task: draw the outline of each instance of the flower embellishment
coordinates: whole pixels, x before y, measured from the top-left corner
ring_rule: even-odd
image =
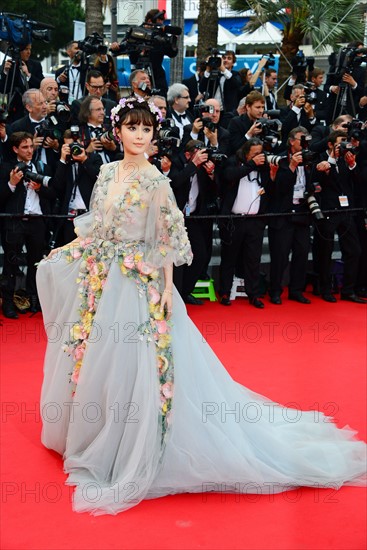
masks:
[[[160,123],[163,118],[162,114],[159,108],[152,102],[139,97],[128,97],[120,99],[118,104],[113,108],[111,109],[111,113],[110,118],[112,123],[113,131],[115,138],[119,139],[116,133],[116,128],[120,122],[122,113],[127,109],[133,109],[137,107],[137,104],[144,104],[148,105],[150,112],[155,116],[158,123],[158,130],[160,127]]]

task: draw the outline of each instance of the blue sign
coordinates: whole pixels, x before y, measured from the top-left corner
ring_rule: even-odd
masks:
[[[129,78],[131,71],[129,58],[122,56],[117,58],[117,72],[120,86],[125,87],[129,87]],[[249,68],[253,74],[256,71],[259,61],[263,57],[260,55],[236,55],[237,61],[234,67],[237,71],[243,68]],[[183,60],[183,79],[190,78],[195,73],[197,58],[193,57],[185,57]],[[170,58],[164,57],[163,66],[166,72],[168,82],[169,82],[170,66]],[[275,55],[275,64],[272,68],[277,71],[279,66],[279,55]],[[260,79],[258,79],[257,85],[261,85]]]

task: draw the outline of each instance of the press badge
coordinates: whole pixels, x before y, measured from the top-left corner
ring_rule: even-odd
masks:
[[[349,206],[348,197],[344,195],[340,195],[339,198],[339,202],[341,207],[347,207]]]

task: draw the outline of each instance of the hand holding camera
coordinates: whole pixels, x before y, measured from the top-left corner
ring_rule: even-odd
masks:
[[[93,137],[95,138],[91,138],[90,144],[88,146],[86,150],[87,154],[88,153],[98,152],[103,150],[103,145],[100,139]]]
[[[302,151],[298,151],[300,152],[293,153],[291,157],[289,165],[290,169],[294,172],[298,166],[302,164],[303,162],[303,153]]]
[[[17,167],[15,167],[10,173],[9,181],[11,185],[16,186],[22,181],[24,175],[22,171]]]
[[[191,158],[191,160],[196,167],[198,167],[208,161],[208,154],[205,148],[201,149],[199,149],[195,152]]]
[[[257,120],[255,120],[255,121],[248,131],[247,133],[251,138],[254,137],[255,137],[262,133],[263,129],[262,128],[262,123]]]
[[[260,153],[256,155],[251,159],[256,165],[256,166],[260,166],[264,165],[267,161],[266,156],[264,153]]]

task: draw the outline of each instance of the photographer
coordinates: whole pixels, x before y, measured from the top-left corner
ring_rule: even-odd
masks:
[[[22,48],[13,48],[12,53],[13,59],[5,61],[3,71],[0,75],[0,92],[8,95],[12,91],[14,95],[8,108],[9,118],[9,123],[21,118],[24,114],[22,103],[22,96],[25,91],[31,88],[39,88],[41,80],[44,78],[40,62],[30,59],[32,45],[28,44]],[[14,84],[12,84],[14,78]]]
[[[203,305],[202,301],[191,295],[196,283],[208,264],[211,256],[213,235],[213,224],[212,219],[190,219],[190,215],[205,215],[217,213],[217,190],[214,179],[214,163],[208,159],[208,153],[202,142],[195,140],[191,140],[186,144],[185,148],[172,158],[172,165],[170,173],[171,185],[179,208],[186,215],[185,222],[194,257],[192,264],[174,268],[174,282],[185,303],[193,305]]]
[[[339,130],[344,131],[346,136],[347,130],[349,125],[353,119],[351,115],[345,114],[341,115],[334,120],[330,126],[326,126],[318,124],[314,126],[311,133],[312,139],[310,149],[318,153],[323,153],[327,150],[328,146],[328,140],[329,134],[333,131]]]
[[[24,107],[28,114],[21,119],[13,123],[10,128],[9,134],[16,132],[29,132],[33,137],[34,152],[33,161],[39,161],[44,164],[48,164],[53,169],[58,158],[59,143],[51,128],[50,121],[47,117],[47,103],[42,93],[37,89],[31,89],[25,92],[22,98]]]
[[[307,194],[314,191],[314,177],[315,171],[313,158],[316,154],[308,151],[307,142],[309,134],[306,128],[299,126],[289,131],[287,156],[280,159],[274,183],[274,190],[269,208],[272,213],[296,213],[296,216],[275,217],[270,220],[268,232],[271,262],[270,267],[270,301],[277,305],[281,305],[282,283],[283,275],[288,264],[290,251],[292,253],[288,291],[288,299],[304,304],[309,304],[310,300],[302,294],[305,287],[310,243],[310,229],[311,219],[306,198]]]
[[[88,211],[91,194],[99,172],[102,162],[100,155],[93,153],[88,155],[82,144],[79,134],[79,127],[72,127],[72,129],[66,130],[64,134],[64,144],[62,145],[60,161],[58,162],[53,180],[53,186],[60,200],[61,205],[59,214],[69,214],[72,218],[62,220],[57,229],[55,237],[55,247],[62,246],[74,240],[76,236],[74,230],[73,218],[82,214]]]
[[[117,104],[113,101],[104,97],[103,97],[106,91],[106,85],[101,73],[95,70],[90,70],[87,75],[86,84],[86,89],[87,95],[83,95],[82,98],[74,100],[71,106],[71,124],[76,126],[79,122],[79,116],[80,106],[82,102],[89,94],[101,99],[105,110],[104,125],[110,125],[110,117],[112,108]]]
[[[145,41],[137,40],[131,33],[135,29],[131,28],[120,44],[116,43],[111,44],[111,49],[116,55],[125,53],[129,55],[130,62],[132,70],[149,67],[152,72],[152,81],[153,87],[159,90],[160,94],[166,95],[168,88],[165,71],[162,65],[164,56],[172,58],[176,57],[178,52],[177,41],[177,35],[181,33],[181,29],[172,28],[172,33],[169,32],[170,28],[164,26],[165,11],[160,11],[157,9],[153,9],[147,12],[144,23],[140,27],[147,29],[148,33]]]
[[[130,75],[129,80],[131,88],[132,95],[136,97],[140,97],[144,99],[148,99],[151,94],[152,88],[151,81],[148,72],[144,69],[135,69]]]
[[[191,100],[187,87],[179,83],[174,83],[169,88],[167,94],[167,100],[169,107],[168,115],[173,119],[175,124],[178,128],[180,133],[180,139],[183,139],[184,127],[185,126],[192,123],[194,119],[193,115],[188,111]]]
[[[70,106],[74,100],[82,98],[84,90],[87,72],[87,64],[84,62],[83,53],[79,48],[77,41],[70,41],[66,47],[66,52],[70,60],[69,65],[65,65],[57,70],[55,74],[55,79],[59,86],[59,92],[61,100],[67,102]]]
[[[247,215],[245,219],[236,217],[220,222],[221,253],[220,276],[220,304],[227,306],[231,305],[230,294],[236,267],[241,266],[244,273],[245,288],[251,305],[261,309],[265,306],[259,298],[260,294],[259,288],[260,268],[264,230],[266,223],[265,218],[252,218]],[[241,148],[238,152],[227,161],[223,175],[223,194],[221,214],[232,214],[253,215],[265,213],[272,184],[270,177],[270,168],[263,150],[263,145],[261,140],[257,138],[250,138]]]
[[[258,137],[262,132],[261,124],[257,123],[259,118],[263,117],[265,106],[265,99],[260,92],[254,91],[246,96],[245,107],[245,114],[232,118],[228,125],[228,130],[230,135],[229,140],[230,150],[233,155],[247,140],[256,137]]]
[[[220,152],[227,155],[229,154],[229,133],[226,129],[222,128],[219,124],[221,112],[219,102],[214,99],[208,99],[202,104],[194,106],[194,116],[196,117],[192,125],[188,125],[184,127],[183,144],[184,145],[191,139],[203,141],[205,145],[215,148]]]
[[[59,93],[58,86],[55,80],[50,77],[46,77],[41,81],[40,86],[40,91],[44,98],[47,104],[47,115],[55,113],[56,109],[57,102],[59,101]]]
[[[286,109],[282,110],[281,118],[282,124],[282,141],[284,145],[286,144],[290,131],[299,126],[303,126],[309,133],[317,122],[313,106],[307,100],[304,84],[297,84],[292,87],[292,91],[290,97],[291,103]]]
[[[90,95],[82,101],[79,112],[80,130],[80,136],[83,144],[88,154],[96,152],[100,155],[103,163],[108,163],[115,159],[118,150],[112,135],[104,124],[105,116],[105,110],[102,100],[96,96]]]
[[[200,83],[199,88],[205,99],[213,98],[219,101],[221,111],[232,111],[237,107],[239,98],[238,96],[242,81],[237,71],[233,71],[233,67],[236,62],[236,57],[234,52],[230,50],[226,51],[222,56],[217,55],[220,53],[215,49],[212,49],[212,54],[207,61],[206,69]]]
[[[322,297],[325,301],[333,303],[337,301],[331,289],[332,254],[334,246],[334,235],[337,231],[344,265],[343,286],[341,290],[341,299],[357,303],[367,303],[356,295],[354,290],[357,278],[359,258],[361,253],[354,216],[348,212],[348,207],[353,208],[355,188],[364,184],[361,180],[360,174],[356,161],[356,151],[352,145],[346,141],[345,132],[335,131],[329,134],[328,143],[327,159],[320,162],[317,166],[321,188],[320,199],[320,205],[323,210],[335,210],[335,213],[318,221],[317,226],[320,236],[319,245],[320,249],[319,260],[320,288]]]
[[[0,175],[0,211],[10,214],[38,215],[49,214],[53,203],[56,198],[56,194],[49,177],[39,175],[36,165],[32,161],[34,147],[32,134],[24,132],[14,132],[9,139],[16,161],[3,165]],[[16,274],[18,267],[18,259],[24,244],[26,248],[27,271],[26,282],[26,288],[30,303],[30,311],[35,313],[40,310],[35,279],[36,273],[36,265],[42,258],[45,248],[46,226],[45,219],[41,217],[5,218],[3,231],[4,265],[3,274],[5,278],[5,284],[2,289],[3,293],[3,312],[5,317],[16,319],[18,315],[13,302]],[[45,171],[51,176],[50,171],[44,166]],[[24,163],[18,168],[17,163]]]

